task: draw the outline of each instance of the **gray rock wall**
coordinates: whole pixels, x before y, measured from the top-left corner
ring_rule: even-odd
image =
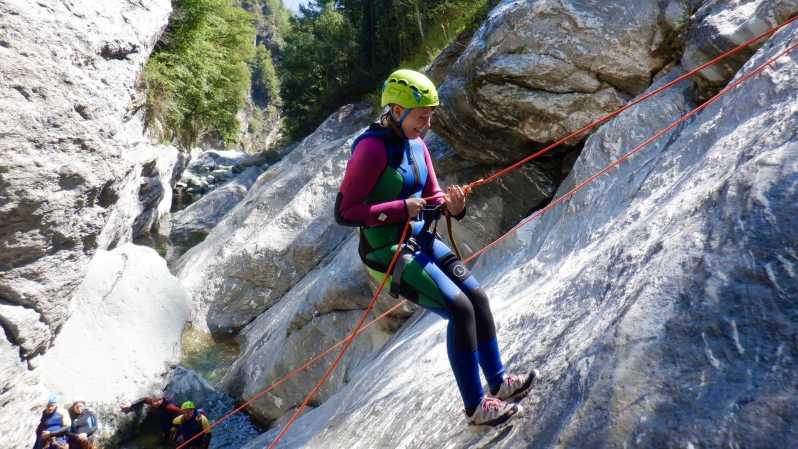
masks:
[[[464,158],[486,164],[502,164],[531,153],[536,145],[553,142],[617,107],[649,85],[653,76],[673,57],[669,40],[676,28],[680,2],[647,0],[636,2],[634,8],[629,8],[627,2],[585,2],[578,0],[538,0],[525,2],[504,1],[494,9],[454,64],[450,65],[439,89],[442,105],[436,112],[433,121],[434,129],[457,149]]]
[[[224,334],[235,333],[273,305],[349,235],[350,230],[339,226],[333,221],[333,204],[339,181],[349,154],[352,134],[370,121],[370,107],[348,105],[334,114],[314,133],[304,139],[296,149],[261,175],[244,198],[210,233],[203,242],[189,250],[175,265],[175,270],[197,304],[197,326],[208,326],[212,332]]]
[[[798,444],[798,406],[793,387],[798,379],[798,309],[793,299],[798,291],[795,221],[798,210],[793,194],[798,180],[797,100],[798,65],[792,53],[652,145],[501,245],[481,260],[476,270],[491,298],[504,360],[511,371],[539,367],[544,377],[522,403],[526,413],[500,432],[466,432],[462,406],[445,358],[445,324],[431,314],[409,324],[370,362],[352,374],[352,381],[317,408],[300,418],[279,447],[350,447],[354,448],[447,447],[539,448],[710,447],[791,448]],[[605,124],[591,137],[560,194],[694,106],[688,99],[688,86],[681,86]],[[794,25],[767,42],[742,69],[744,73],[793,42],[798,29]],[[263,447],[278,433],[276,428],[247,446]],[[678,69],[659,83],[679,74]]]
[[[798,14],[798,0],[764,0],[760,1],[722,0],[704,1],[692,16],[687,31],[685,50],[680,62],[686,69],[690,70],[712,59],[717,55],[733,48]],[[705,69],[700,73],[702,80],[702,89],[705,95],[716,91],[725,84],[750,57],[757,47],[754,46]]]
[[[151,145],[143,135],[143,125],[135,107],[139,100],[134,86],[143,66],[167,21],[171,8],[167,0],[80,2],[64,0],[37,2],[13,0],[0,2],[0,155],[0,300],[0,324],[4,331],[0,340],[0,427],[4,428],[0,448],[30,447],[33,443],[33,432],[49,386],[42,384],[42,367],[46,352],[61,329],[71,329],[74,293],[84,279],[94,252],[120,245],[149,232],[169,206],[173,168],[180,156],[173,148]],[[46,370],[73,380],[94,355],[101,360],[108,355],[95,353],[68,357]],[[73,392],[91,401],[95,388],[115,387],[104,378]],[[78,312],[77,320],[101,319],[110,315]],[[114,369],[135,371],[122,362]],[[62,352],[76,349],[56,346]]]
[[[41,352],[67,318],[71,294],[82,279],[91,255],[100,247],[124,240],[116,232],[103,230],[107,223],[119,223],[112,210],[131,182],[138,183],[140,166],[126,161],[124,153],[137,152],[143,143],[141,122],[130,114],[137,76],[167,20],[171,7],[167,0],[150,0],[139,2],[33,2],[14,0],[0,4],[0,137],[0,151],[3,155],[0,167],[0,303],[28,310],[3,315],[0,321],[15,345],[21,345],[24,358]],[[29,323],[32,311],[45,328],[41,341],[34,341],[16,331],[18,317]],[[122,220],[129,229],[138,215]]]

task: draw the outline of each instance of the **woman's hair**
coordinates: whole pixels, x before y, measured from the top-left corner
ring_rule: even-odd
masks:
[[[391,128],[396,134],[401,136],[402,134],[400,126],[397,120],[392,116],[391,109],[392,105],[387,105],[384,113],[380,116],[379,123],[381,127],[387,128]]]

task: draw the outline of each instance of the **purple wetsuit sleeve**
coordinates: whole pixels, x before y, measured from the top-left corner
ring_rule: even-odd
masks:
[[[424,151],[424,158],[427,170],[427,177],[422,195],[425,198],[436,196],[436,198],[428,201],[427,205],[437,205],[444,202],[444,195],[438,183],[437,179],[428,149],[425,144],[421,141]]]
[[[345,219],[352,222],[362,223],[366,226],[374,226],[405,221],[407,216],[404,200],[400,199],[376,204],[366,204],[366,198],[378,181],[387,164],[387,157],[383,142],[373,138],[365,138],[358,143],[352,156],[348,162],[342,183],[339,191],[342,196],[339,211],[340,215]]]

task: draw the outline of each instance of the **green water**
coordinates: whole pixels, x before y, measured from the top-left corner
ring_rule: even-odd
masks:
[[[210,333],[198,329],[188,324],[183,332],[181,344],[182,348],[182,354],[181,365],[196,372],[214,385],[224,376],[240,353],[239,343],[233,338],[220,341],[214,340]]]
[[[221,380],[240,353],[240,348],[237,342],[233,338],[222,341],[217,341],[208,333],[189,325],[184,329],[181,340],[182,356],[180,363],[183,367],[193,370],[214,385]],[[215,431],[211,444],[211,448],[239,448],[250,438],[254,438],[258,433],[246,414],[238,414],[228,421],[231,421]],[[172,449],[174,448],[160,438],[158,424],[153,420],[145,419],[137,437],[119,445],[119,449]],[[220,416],[235,405],[232,399],[226,399],[230,402],[217,410],[208,410],[212,418]],[[241,434],[237,438],[233,433]]]

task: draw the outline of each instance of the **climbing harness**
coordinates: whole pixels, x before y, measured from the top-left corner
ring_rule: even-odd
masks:
[[[336,358],[306,397],[268,447],[273,449],[297,419],[337,366],[355,338],[377,322],[386,317],[404,305],[406,300],[401,301],[368,323],[364,323],[391,275],[402,251],[410,225],[410,221],[406,221],[396,250],[379,286],[354,329],[347,337],[311,359],[254,395],[248,400],[213,423],[204,433],[208,432],[219,424],[325,357],[336,349],[341,348]],[[539,218],[557,205],[571,198],[586,186],[622,163],[648,145],[718,100],[722,96],[756,75],[798,46],[798,41],[746,74],[734,80],[704,103],[688,112],[588,178],[584,180],[565,193],[554,199],[548,204],[517,224],[503,235],[468,257],[462,263],[467,263],[492,248],[532,220]],[[475,187],[487,184],[533,159],[581,135],[587,131],[607,121],[633,106],[655,95],[692,76],[723,59],[732,55],[771,35],[798,20],[797,15],[783,23],[751,39],[707,62],[653,91],[594,121],[537,152],[495,173],[487,178],[477,180],[467,185],[465,189],[468,194]],[[175,449],[182,449],[201,434],[201,432]],[[455,247],[454,240],[449,237]],[[443,212],[448,218],[448,212]]]

